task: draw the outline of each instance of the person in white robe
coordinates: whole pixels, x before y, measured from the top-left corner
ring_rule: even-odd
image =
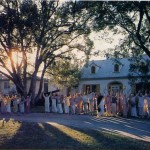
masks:
[[[123,102],[123,117],[127,117],[127,97],[125,93],[122,93],[121,97]]]
[[[76,111],[76,107],[75,96],[73,94],[70,98],[70,106],[72,116],[73,115],[76,113],[75,109]]]
[[[65,114],[69,114],[69,112],[70,100],[69,102],[70,97],[68,96],[69,97],[65,96],[63,100],[64,104],[65,112]]]
[[[6,95],[6,111],[7,113],[11,113],[11,97],[8,95]]]
[[[91,112],[94,111],[94,97],[95,95],[93,91],[92,93],[88,94],[89,102],[89,109]]]
[[[17,94],[14,94],[13,97],[13,112],[16,113],[18,112],[18,103],[17,99],[19,98],[19,96],[17,97]]]
[[[44,94],[43,92],[43,96],[45,101],[45,112],[49,113],[50,111],[50,103],[49,102],[50,94],[48,95],[49,94]]]
[[[105,99],[105,95],[100,102],[99,106],[97,106],[101,109],[100,110],[98,113],[99,116],[103,116],[104,114],[104,109]]]
[[[57,111],[57,107],[56,102],[57,98],[56,94],[55,96],[53,92],[51,99],[52,101],[52,112],[56,113]]]
[[[62,102],[63,100],[61,95],[59,94],[58,93],[57,100],[57,112],[61,114],[63,113],[62,106]]]
[[[111,97],[112,106],[111,104],[112,108],[112,116],[116,116],[117,112],[117,98],[116,93],[113,93]]]
[[[84,114],[87,114],[88,112],[88,97],[85,92],[82,97],[83,102],[83,106]]]
[[[137,117],[136,103],[136,96],[133,95],[135,94],[131,94],[130,98],[131,112],[131,117]]]

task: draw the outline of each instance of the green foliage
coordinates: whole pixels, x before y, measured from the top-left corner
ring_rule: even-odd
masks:
[[[79,83],[81,75],[80,69],[78,63],[76,62],[71,63],[71,60],[61,60],[57,62],[49,68],[48,74],[51,75],[52,79],[52,82],[57,85],[63,87],[77,87]]]
[[[133,57],[135,58],[131,58],[130,60],[131,64],[130,62],[129,74],[128,79],[129,77],[130,84],[135,84],[136,82],[141,83],[142,83],[142,86],[144,86],[140,88],[142,88],[146,86],[150,79],[150,73],[149,75],[150,69],[150,60],[145,58],[145,59],[142,57]]]
[[[31,82],[29,92],[34,97],[35,93],[36,81],[37,76],[39,71],[41,71],[39,76],[40,80],[40,86],[38,96],[42,89],[42,84],[45,73],[49,66],[51,66],[55,62],[60,62],[58,61],[67,57],[68,52],[73,53],[71,52],[75,49],[81,50],[80,47],[76,47],[75,43],[77,38],[82,38],[90,33],[90,28],[86,24],[90,18],[85,11],[80,10],[80,15],[77,12],[76,2],[71,1],[62,3],[58,1],[54,1],[44,0],[45,1],[37,0],[38,1],[30,0],[26,1],[12,0],[1,0],[0,3],[0,9],[1,7],[0,16],[0,65],[5,71],[0,70],[0,73],[2,73],[6,76],[13,81],[17,88],[18,92],[22,94],[27,93],[27,89],[26,85],[27,81],[27,74],[29,74],[31,78]],[[13,59],[13,52],[17,52],[21,55],[20,62],[15,63]],[[33,62],[29,61],[29,53],[34,54],[32,61]],[[88,43],[84,39],[81,44],[85,46]],[[5,60],[10,61],[10,64],[5,63]],[[88,55],[90,53],[88,48],[88,52],[84,54]],[[82,51],[86,51],[87,49],[82,49]]]
[[[79,2],[79,3],[84,9],[88,10],[89,15],[93,16],[92,18],[92,22],[93,30],[98,31],[103,30],[107,28],[110,29],[107,31],[111,30],[116,34],[120,32],[124,35],[126,35],[124,40],[120,42],[120,46],[117,46],[119,47],[115,49],[116,52],[117,50],[121,57],[121,53],[123,56],[128,54],[133,55],[139,55],[145,53],[150,57],[149,43],[150,35],[150,2],[146,1],[132,1],[134,2],[128,1],[118,1],[114,3],[114,2],[109,1],[105,2],[102,1],[98,2],[87,2],[89,3],[83,2]],[[113,53],[110,51],[106,53]]]

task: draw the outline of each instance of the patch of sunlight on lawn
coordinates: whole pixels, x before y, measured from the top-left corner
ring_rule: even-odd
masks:
[[[18,122],[13,120],[14,119],[11,119],[7,121],[4,119],[0,121],[0,144],[4,143],[6,139],[9,139],[13,138],[16,133],[17,133],[21,126],[21,123]]]
[[[95,144],[99,142],[94,138],[87,134],[83,133],[82,132],[71,128],[63,125],[61,125],[57,123],[47,123],[53,126],[58,129],[58,130],[62,132],[73,139],[79,142],[84,144],[93,145],[95,142]]]
[[[145,141],[150,142],[150,140],[147,138],[142,137],[144,138],[142,138],[131,133],[130,133],[123,131],[111,129],[104,128],[100,128],[103,130],[101,131],[100,129],[100,133],[101,132],[109,134],[113,134],[111,135],[115,134],[113,135],[119,135],[123,137],[129,137],[134,139],[141,140]]]

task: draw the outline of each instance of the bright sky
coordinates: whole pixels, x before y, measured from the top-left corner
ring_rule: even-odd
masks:
[[[116,46],[119,46],[120,40],[121,39],[122,39],[125,37],[121,34],[112,34],[114,33],[110,31],[107,33],[103,31],[99,32],[93,32],[90,36],[90,38],[94,41],[95,49],[94,49],[95,51],[99,50],[100,51],[100,55],[96,57],[97,56],[94,56],[90,59],[92,60],[105,59],[104,55],[104,51],[108,51],[108,49],[115,49]]]

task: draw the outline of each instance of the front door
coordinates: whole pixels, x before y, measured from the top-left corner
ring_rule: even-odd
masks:
[[[118,85],[111,85],[111,91],[112,91],[116,92],[120,90],[120,86]]]

